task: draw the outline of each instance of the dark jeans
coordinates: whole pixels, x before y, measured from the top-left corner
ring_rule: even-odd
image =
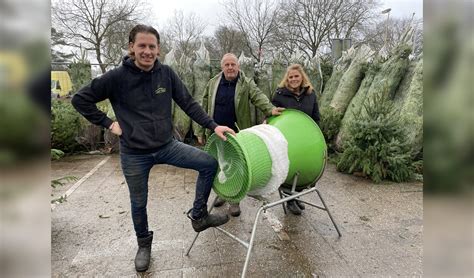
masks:
[[[207,201],[209,197],[214,177],[217,171],[218,164],[214,158],[200,149],[190,146],[175,140],[161,147],[157,152],[146,154],[130,154],[120,153],[123,173],[127,182],[130,194],[132,217],[135,231],[137,237],[143,237],[148,235],[147,209],[148,185],[149,174],[152,167],[156,164],[167,164],[183,168],[192,169],[200,172],[196,184],[196,192],[192,212],[192,218],[199,219],[207,210]]]

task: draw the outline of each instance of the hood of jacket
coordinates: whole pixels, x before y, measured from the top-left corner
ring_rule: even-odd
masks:
[[[278,88],[277,89],[277,93],[280,94],[288,96],[296,96],[293,93],[289,88],[285,87],[280,87]],[[303,87],[301,93],[301,95],[306,94],[308,94],[308,91],[309,87]]]
[[[143,72],[143,70],[136,66],[138,65],[135,64],[135,60],[131,57],[127,55],[122,58],[122,65],[133,72]],[[161,66],[161,64],[159,60],[157,58],[152,69],[151,70],[151,71],[155,71],[159,69]]]

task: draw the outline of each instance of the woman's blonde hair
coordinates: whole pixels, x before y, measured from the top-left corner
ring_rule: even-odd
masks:
[[[288,66],[285,74],[278,86],[279,88],[283,88],[285,87],[289,89],[288,82],[289,72],[292,70],[296,70],[300,73],[302,77],[302,81],[301,86],[303,88],[308,87],[308,89],[305,94],[311,94],[313,90],[313,86],[310,81],[302,66],[299,64],[290,64],[292,65]]]

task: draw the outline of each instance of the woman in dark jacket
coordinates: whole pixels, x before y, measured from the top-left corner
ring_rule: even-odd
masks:
[[[292,64],[287,68],[286,72],[277,89],[273,97],[272,103],[278,107],[290,108],[299,110],[309,115],[318,125],[320,120],[318,105],[315,92],[314,93],[313,87],[308,77],[303,68],[300,64]]]
[[[274,106],[279,107],[290,108],[300,110],[308,115],[319,125],[320,118],[317,100],[313,87],[308,77],[303,68],[300,64],[291,64],[287,69],[285,74],[278,87],[273,97],[272,102]],[[290,212],[296,215],[301,215],[301,210],[305,209],[304,204],[295,199],[287,202],[286,206]]]

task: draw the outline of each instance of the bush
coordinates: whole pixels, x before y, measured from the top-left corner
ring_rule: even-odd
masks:
[[[321,108],[320,114],[321,120],[320,124],[321,130],[325,138],[329,151],[335,151],[335,138],[339,131],[343,114],[330,107],[326,106],[326,107]]]
[[[365,103],[361,112],[349,125],[349,129],[351,136],[344,145],[344,151],[338,159],[337,168],[340,171],[349,173],[360,172],[377,182],[387,178],[397,182],[407,181],[411,178],[414,172],[414,168],[412,165],[410,146],[405,143],[406,136],[398,115],[398,111],[394,109],[393,103],[389,100],[387,95],[376,94]]]
[[[67,153],[78,151],[80,148],[80,146],[76,139],[79,135],[81,128],[81,121],[80,117],[82,117],[73,107],[68,101],[58,100],[52,100],[51,111],[52,109],[51,118],[51,148],[55,149],[59,149]]]
[[[47,131],[48,125],[48,116],[42,111],[22,92],[10,92],[2,91],[0,94],[0,165],[10,165],[18,160],[23,159],[30,158],[36,154],[44,152],[44,148],[49,144]]]
[[[57,160],[61,158],[63,155],[64,157],[64,152],[60,150],[56,149],[52,149],[50,150],[51,156],[51,160]]]
[[[87,151],[95,151],[99,149],[99,145],[101,144],[103,129],[102,127],[95,125],[91,123],[87,120],[84,117],[80,116],[80,129],[76,138],[76,141]]]
[[[118,137],[101,127],[91,123],[78,113],[73,107],[68,100],[60,100],[52,100],[51,136],[51,148],[59,149],[67,153],[82,151],[91,151],[102,150],[108,153],[113,152],[118,150]],[[109,101],[108,100],[97,103],[98,109],[106,113],[109,118],[116,120],[115,116]]]
[[[71,64],[70,63],[68,71],[71,77],[71,78],[73,85],[73,89],[72,89],[74,93],[78,91],[81,88],[91,82],[92,79],[91,66],[89,63],[81,62],[76,62]]]
[[[326,84],[330,78],[333,70],[333,66],[332,63],[323,61],[320,65],[321,66],[321,70],[323,78],[323,91]]]

